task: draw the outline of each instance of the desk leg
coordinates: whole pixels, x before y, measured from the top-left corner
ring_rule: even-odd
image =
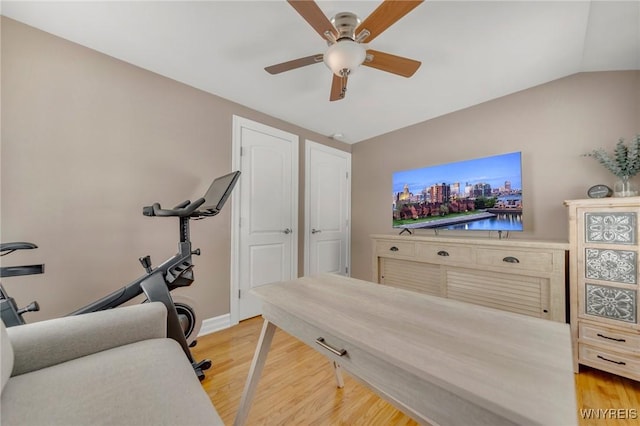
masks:
[[[343,388],[344,386],[344,382],[342,374],[342,370],[341,365],[334,361],[332,361],[337,384],[338,389],[339,388]]]
[[[276,327],[274,324],[265,319],[263,325],[260,337],[248,375],[240,402],[240,405],[234,422],[234,426],[240,426],[244,425],[248,416],[250,410],[253,397],[265,363]]]

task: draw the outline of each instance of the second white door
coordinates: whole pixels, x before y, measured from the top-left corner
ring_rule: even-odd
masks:
[[[350,180],[351,154],[307,140],[305,156],[306,173],[305,208],[305,275],[314,275],[320,273],[335,273],[349,276],[350,225]]]

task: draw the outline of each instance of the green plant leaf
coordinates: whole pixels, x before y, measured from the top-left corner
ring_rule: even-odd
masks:
[[[602,148],[596,149],[586,155],[593,157],[608,170],[617,177],[621,178],[625,176],[631,177],[640,172],[640,134],[626,146],[624,138],[620,138],[615,147],[612,156]]]

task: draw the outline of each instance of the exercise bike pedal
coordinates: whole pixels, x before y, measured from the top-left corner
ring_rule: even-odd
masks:
[[[211,360],[206,359],[199,362],[193,362],[192,365],[195,372],[197,376],[200,381],[203,381],[205,377],[204,370],[211,368],[212,364]]]
[[[211,360],[207,359],[198,362],[194,362],[192,365],[195,370],[207,370],[211,368],[212,364]]]
[[[200,382],[201,380],[201,382],[205,379],[205,375],[204,372],[200,369],[196,369],[194,370]]]

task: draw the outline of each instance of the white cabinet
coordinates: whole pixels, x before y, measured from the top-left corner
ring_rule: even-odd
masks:
[[[638,259],[639,251],[638,220],[640,216],[640,197],[630,197],[565,201],[569,209],[570,237],[570,278],[571,322],[574,350],[574,369],[577,373],[580,364],[586,365],[640,381],[640,327],[638,321]]]
[[[378,283],[536,317],[562,322],[566,322],[566,262],[568,243],[559,242],[479,238],[373,235],[373,281]]]

